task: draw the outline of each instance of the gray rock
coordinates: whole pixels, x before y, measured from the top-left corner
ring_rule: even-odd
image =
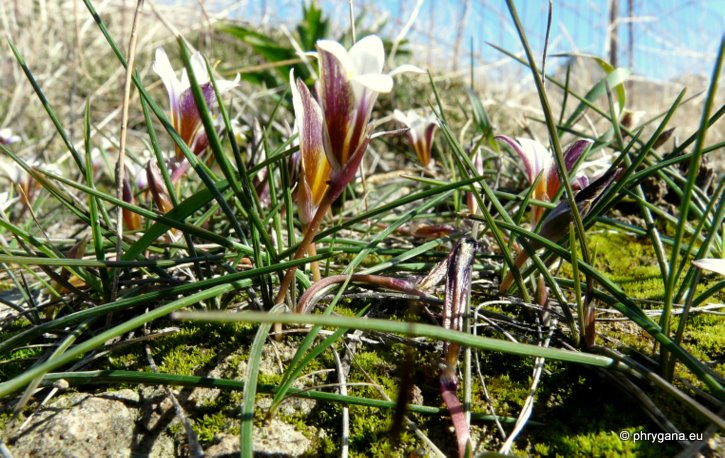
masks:
[[[16,458],[48,456],[74,458],[91,457],[130,457],[134,437],[135,421],[139,399],[138,394],[130,389],[96,395],[73,393],[60,397],[36,414],[22,431],[15,431],[10,438],[10,449]]]
[[[279,456],[300,456],[310,449],[311,441],[300,432],[294,426],[277,419],[272,419],[269,423],[259,428],[255,428],[254,437],[254,450],[262,452],[266,455]]]
[[[296,457],[310,451],[311,441],[295,428],[294,426],[276,419],[274,419],[262,427],[255,429],[253,447],[256,455],[267,457]],[[240,451],[239,436],[230,434],[220,434],[215,437],[214,444],[206,449],[207,458],[223,458],[239,456]]]
[[[206,457],[211,458],[223,458],[235,456],[239,456],[240,451],[239,442],[239,436],[231,434],[217,434],[214,438],[214,444],[206,449]]]

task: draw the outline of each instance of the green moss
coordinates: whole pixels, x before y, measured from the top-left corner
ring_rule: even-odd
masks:
[[[128,353],[114,355],[110,355],[107,360],[108,365],[107,369],[126,370],[133,370],[144,366],[147,364],[146,359],[140,344],[130,348]]]
[[[405,456],[419,445],[416,437],[408,432],[402,432],[400,444],[396,446],[392,445],[390,432],[393,415],[392,411],[359,406],[349,406],[350,426],[349,446],[351,456]],[[390,398],[395,399],[398,394],[399,382],[397,378],[399,362],[404,360],[405,345],[393,344],[382,346],[377,346],[372,349],[359,349],[355,352],[348,380],[348,393],[352,395],[380,399],[381,395],[376,387],[369,384],[378,385]],[[339,427],[342,409],[342,405],[327,403],[318,403],[316,408],[303,418],[294,416],[281,417],[284,421],[295,424],[296,428],[312,440],[314,456],[338,456],[340,444]],[[334,367],[330,352],[326,352],[318,358],[318,364],[328,367]],[[315,424],[313,429],[304,425]],[[326,434],[321,434],[319,429],[324,429]]]
[[[0,380],[7,380],[21,373],[33,364],[43,351],[41,347],[29,347],[20,349],[2,355],[2,362],[0,362]],[[20,318],[3,325],[0,329],[0,342],[3,342],[31,326],[31,322],[25,318]]]
[[[166,352],[163,358],[163,362],[159,365],[159,369],[163,372],[184,375],[193,375],[202,367],[211,361],[215,355],[210,349],[202,348],[190,345],[180,345]]]
[[[284,379],[283,374],[272,374],[260,372],[258,377],[259,383],[263,384],[267,384],[280,385]]]
[[[239,422],[231,418],[227,412],[220,411],[210,414],[205,414],[200,418],[194,419],[193,428],[196,433],[201,444],[208,444],[212,442],[215,436],[220,433],[239,434],[240,429]]]
[[[6,412],[0,412],[0,431],[5,431],[6,428],[9,422],[14,418],[14,414],[12,412],[8,411]]]
[[[542,453],[542,456],[613,456],[631,455],[634,454],[635,444],[621,441],[615,433],[607,431],[608,432],[593,432],[570,436],[562,435],[557,435],[552,438],[552,442],[556,444],[546,453]]]
[[[664,286],[658,264],[651,243],[646,239],[637,238],[623,233],[608,231],[604,233],[592,233],[587,238],[587,243],[593,262],[593,266],[622,288],[628,296],[637,299],[662,301],[664,294]],[[571,268],[569,264],[564,264],[563,273],[567,276],[571,276]]]
[[[625,393],[611,384],[607,379],[599,378],[597,370],[551,362],[546,364],[549,371],[542,379],[541,387],[536,395],[537,401],[533,420],[541,422],[545,426],[527,428],[524,438],[528,441],[525,453],[543,456],[667,456],[677,453],[676,444],[674,449],[667,448],[667,444],[655,444],[622,440],[619,435],[622,430],[630,431],[659,432],[658,427],[651,423],[645,415],[632,407],[634,401]],[[690,426],[690,430],[697,430],[696,426]]]
[[[0,365],[0,380],[7,380],[20,374],[34,364],[40,356],[44,353],[45,349],[38,347],[25,347],[10,352],[4,355],[4,360]]]
[[[725,355],[725,321],[721,316],[705,314],[697,314],[689,317],[683,341],[684,347],[700,360],[705,361],[722,360]]]

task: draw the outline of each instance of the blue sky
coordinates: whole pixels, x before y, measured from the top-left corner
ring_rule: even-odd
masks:
[[[631,27],[634,39],[631,65],[635,73],[656,79],[669,79],[684,73],[710,74],[716,53],[725,30],[725,0],[634,0]],[[472,42],[477,63],[494,64],[503,57],[484,43],[491,42],[513,51],[522,50],[504,0],[471,0],[465,23],[460,27],[465,0],[425,0],[407,37],[420,46],[419,58],[437,66],[452,67],[455,61],[453,51],[457,30],[462,29],[462,45],[458,60],[459,68],[467,66]],[[553,0],[554,10],[549,53],[582,52],[607,57],[607,28],[609,24],[609,0]],[[299,19],[302,0],[251,0],[234,2],[217,0],[217,4],[236,5],[234,14],[252,24],[275,24],[282,22],[292,25]],[[368,11],[370,22],[387,14],[388,20],[383,33],[393,38],[412,14],[419,0],[354,0],[356,11]],[[532,46],[539,54],[543,49],[548,2],[543,0],[517,0],[516,5]],[[621,23],[618,29],[619,43],[619,66],[629,66],[628,45],[628,0],[619,0]],[[338,27],[348,27],[348,0],[318,0],[319,4]]]

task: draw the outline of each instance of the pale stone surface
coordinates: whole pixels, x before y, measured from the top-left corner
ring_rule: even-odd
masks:
[[[40,457],[45,456],[77,458],[88,457],[130,457],[139,395],[130,389],[96,395],[74,393],[60,397],[35,415],[31,421],[22,432],[13,435],[10,448],[15,457]]]
[[[144,457],[163,458],[187,455],[187,436],[178,427],[179,421],[170,398],[161,386],[139,386],[137,391],[128,389],[97,394],[81,393],[70,393],[59,395],[38,411],[21,433],[17,431],[24,419],[15,420],[2,434],[14,457]],[[302,417],[309,415],[316,405],[316,400],[292,397],[285,398],[276,412],[277,417],[263,426],[255,428],[253,446],[256,454],[267,457],[297,456],[314,451],[312,441],[291,424],[278,419],[285,416]],[[221,390],[208,388],[184,389],[171,387],[192,421],[196,412],[217,399]],[[285,344],[276,344],[265,349],[261,373],[278,375],[294,356],[295,348]],[[212,457],[239,456],[239,435],[220,432],[212,445],[205,447],[206,455]],[[237,354],[233,353],[221,359],[209,375],[214,377],[242,379],[246,370],[246,361],[239,359]],[[322,372],[298,379],[293,386],[300,388],[325,381],[328,373]],[[257,408],[265,411],[270,407],[271,396],[258,396]]]
[[[209,458],[223,458],[235,456],[239,456],[240,451],[239,442],[239,436],[231,434],[217,434],[214,439],[214,444],[207,448],[206,455]]]
[[[311,441],[291,425],[273,418],[269,423],[259,428],[255,428],[253,445],[255,452],[267,457],[273,456],[296,457],[310,451]],[[230,434],[220,434],[215,437],[214,444],[207,448],[206,456],[210,458],[222,458],[239,456],[240,450],[239,436]]]
[[[311,447],[311,441],[306,437],[292,425],[283,422],[277,419],[272,419],[269,423],[259,428],[255,428],[254,435],[254,447],[255,451],[263,451],[268,455],[275,455],[300,456],[306,452]]]

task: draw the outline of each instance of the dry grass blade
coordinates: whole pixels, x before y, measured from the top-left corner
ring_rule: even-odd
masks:
[[[120,128],[118,157],[115,169],[115,177],[116,195],[118,199],[124,199],[124,184],[126,179],[125,172],[125,158],[130,100],[131,96],[131,89],[132,77],[134,69],[138,32],[138,28],[144,0],[137,0],[137,5],[134,13],[134,17],[130,35],[128,48],[127,63],[123,89],[122,110],[122,116]],[[123,253],[123,227],[124,221],[123,214],[124,210],[120,206],[117,210],[116,227],[117,238],[116,251],[116,259],[122,259]],[[113,280],[111,294],[112,299],[117,298],[120,273],[119,269],[114,269]]]

